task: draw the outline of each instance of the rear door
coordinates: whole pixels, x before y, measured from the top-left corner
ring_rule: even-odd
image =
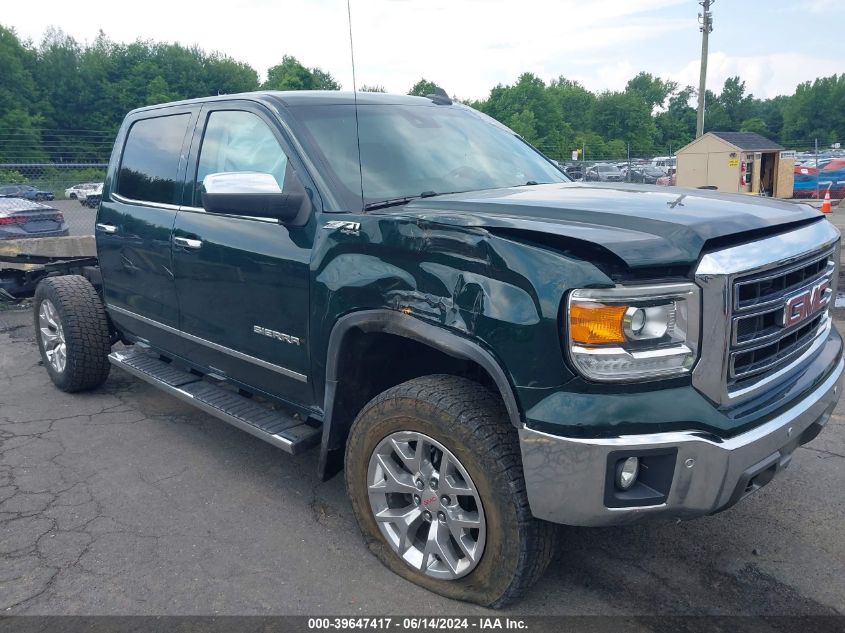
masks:
[[[209,103],[203,110],[192,145],[191,165],[186,184],[185,204],[177,216],[173,234],[173,260],[180,311],[180,327],[184,335],[187,357],[234,380],[271,395],[308,407],[314,402],[308,381],[309,358],[307,341],[309,265],[315,230],[313,213],[306,226],[288,227],[273,219],[208,213],[202,208],[201,189],[202,179],[210,173],[247,171],[271,173],[284,192],[297,184],[301,190],[303,170],[294,159],[277,121],[260,105],[242,101]]]
[[[178,333],[179,319],[170,243],[171,233],[181,195],[186,165],[187,148],[199,111],[199,106],[165,108],[142,112],[128,119],[121,129],[105,187],[95,226],[96,241],[103,279],[105,300],[111,317],[123,332],[163,350],[176,354],[182,353],[182,343]]]

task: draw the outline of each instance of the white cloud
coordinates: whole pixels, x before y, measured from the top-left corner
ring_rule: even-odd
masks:
[[[840,61],[792,53],[776,53],[768,55],[736,56],[720,51],[710,53],[708,62],[707,89],[719,94],[726,78],[738,75],[746,82],[746,91],[759,98],[769,98],[781,94],[792,94],[799,83],[840,72],[843,68]],[[678,70],[661,72],[661,76],[673,79],[682,86],[689,85],[698,86],[700,66],[700,60],[696,59],[686,64]]]
[[[808,11],[815,14],[828,14],[835,10],[841,10],[842,5],[840,0],[803,0],[803,2],[788,7],[788,10],[793,11]]]

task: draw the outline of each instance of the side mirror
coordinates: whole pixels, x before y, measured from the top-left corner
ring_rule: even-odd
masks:
[[[221,172],[207,175],[203,180],[202,195],[203,208],[210,213],[217,213],[256,217],[273,218],[286,223],[302,217],[307,210],[309,202],[305,191],[283,192],[272,174],[260,172]]]

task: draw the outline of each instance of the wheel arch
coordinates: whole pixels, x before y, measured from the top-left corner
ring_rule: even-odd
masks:
[[[514,389],[501,365],[492,353],[476,342],[435,324],[428,323],[410,315],[387,309],[358,311],[341,317],[332,328],[327,349],[323,432],[319,465],[319,476],[326,480],[341,470],[343,448],[349,428],[359,409],[352,412],[343,410],[343,397],[340,382],[349,342],[356,333],[364,335],[385,335],[413,343],[434,353],[476,366],[489,378],[490,384],[501,396],[511,423],[518,429],[522,423],[522,416]]]

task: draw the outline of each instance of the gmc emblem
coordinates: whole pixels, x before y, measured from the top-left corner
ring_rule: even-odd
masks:
[[[832,293],[830,286],[830,279],[825,279],[809,289],[788,299],[785,306],[782,318],[784,327],[790,327],[799,324],[827,306],[829,304]]]

